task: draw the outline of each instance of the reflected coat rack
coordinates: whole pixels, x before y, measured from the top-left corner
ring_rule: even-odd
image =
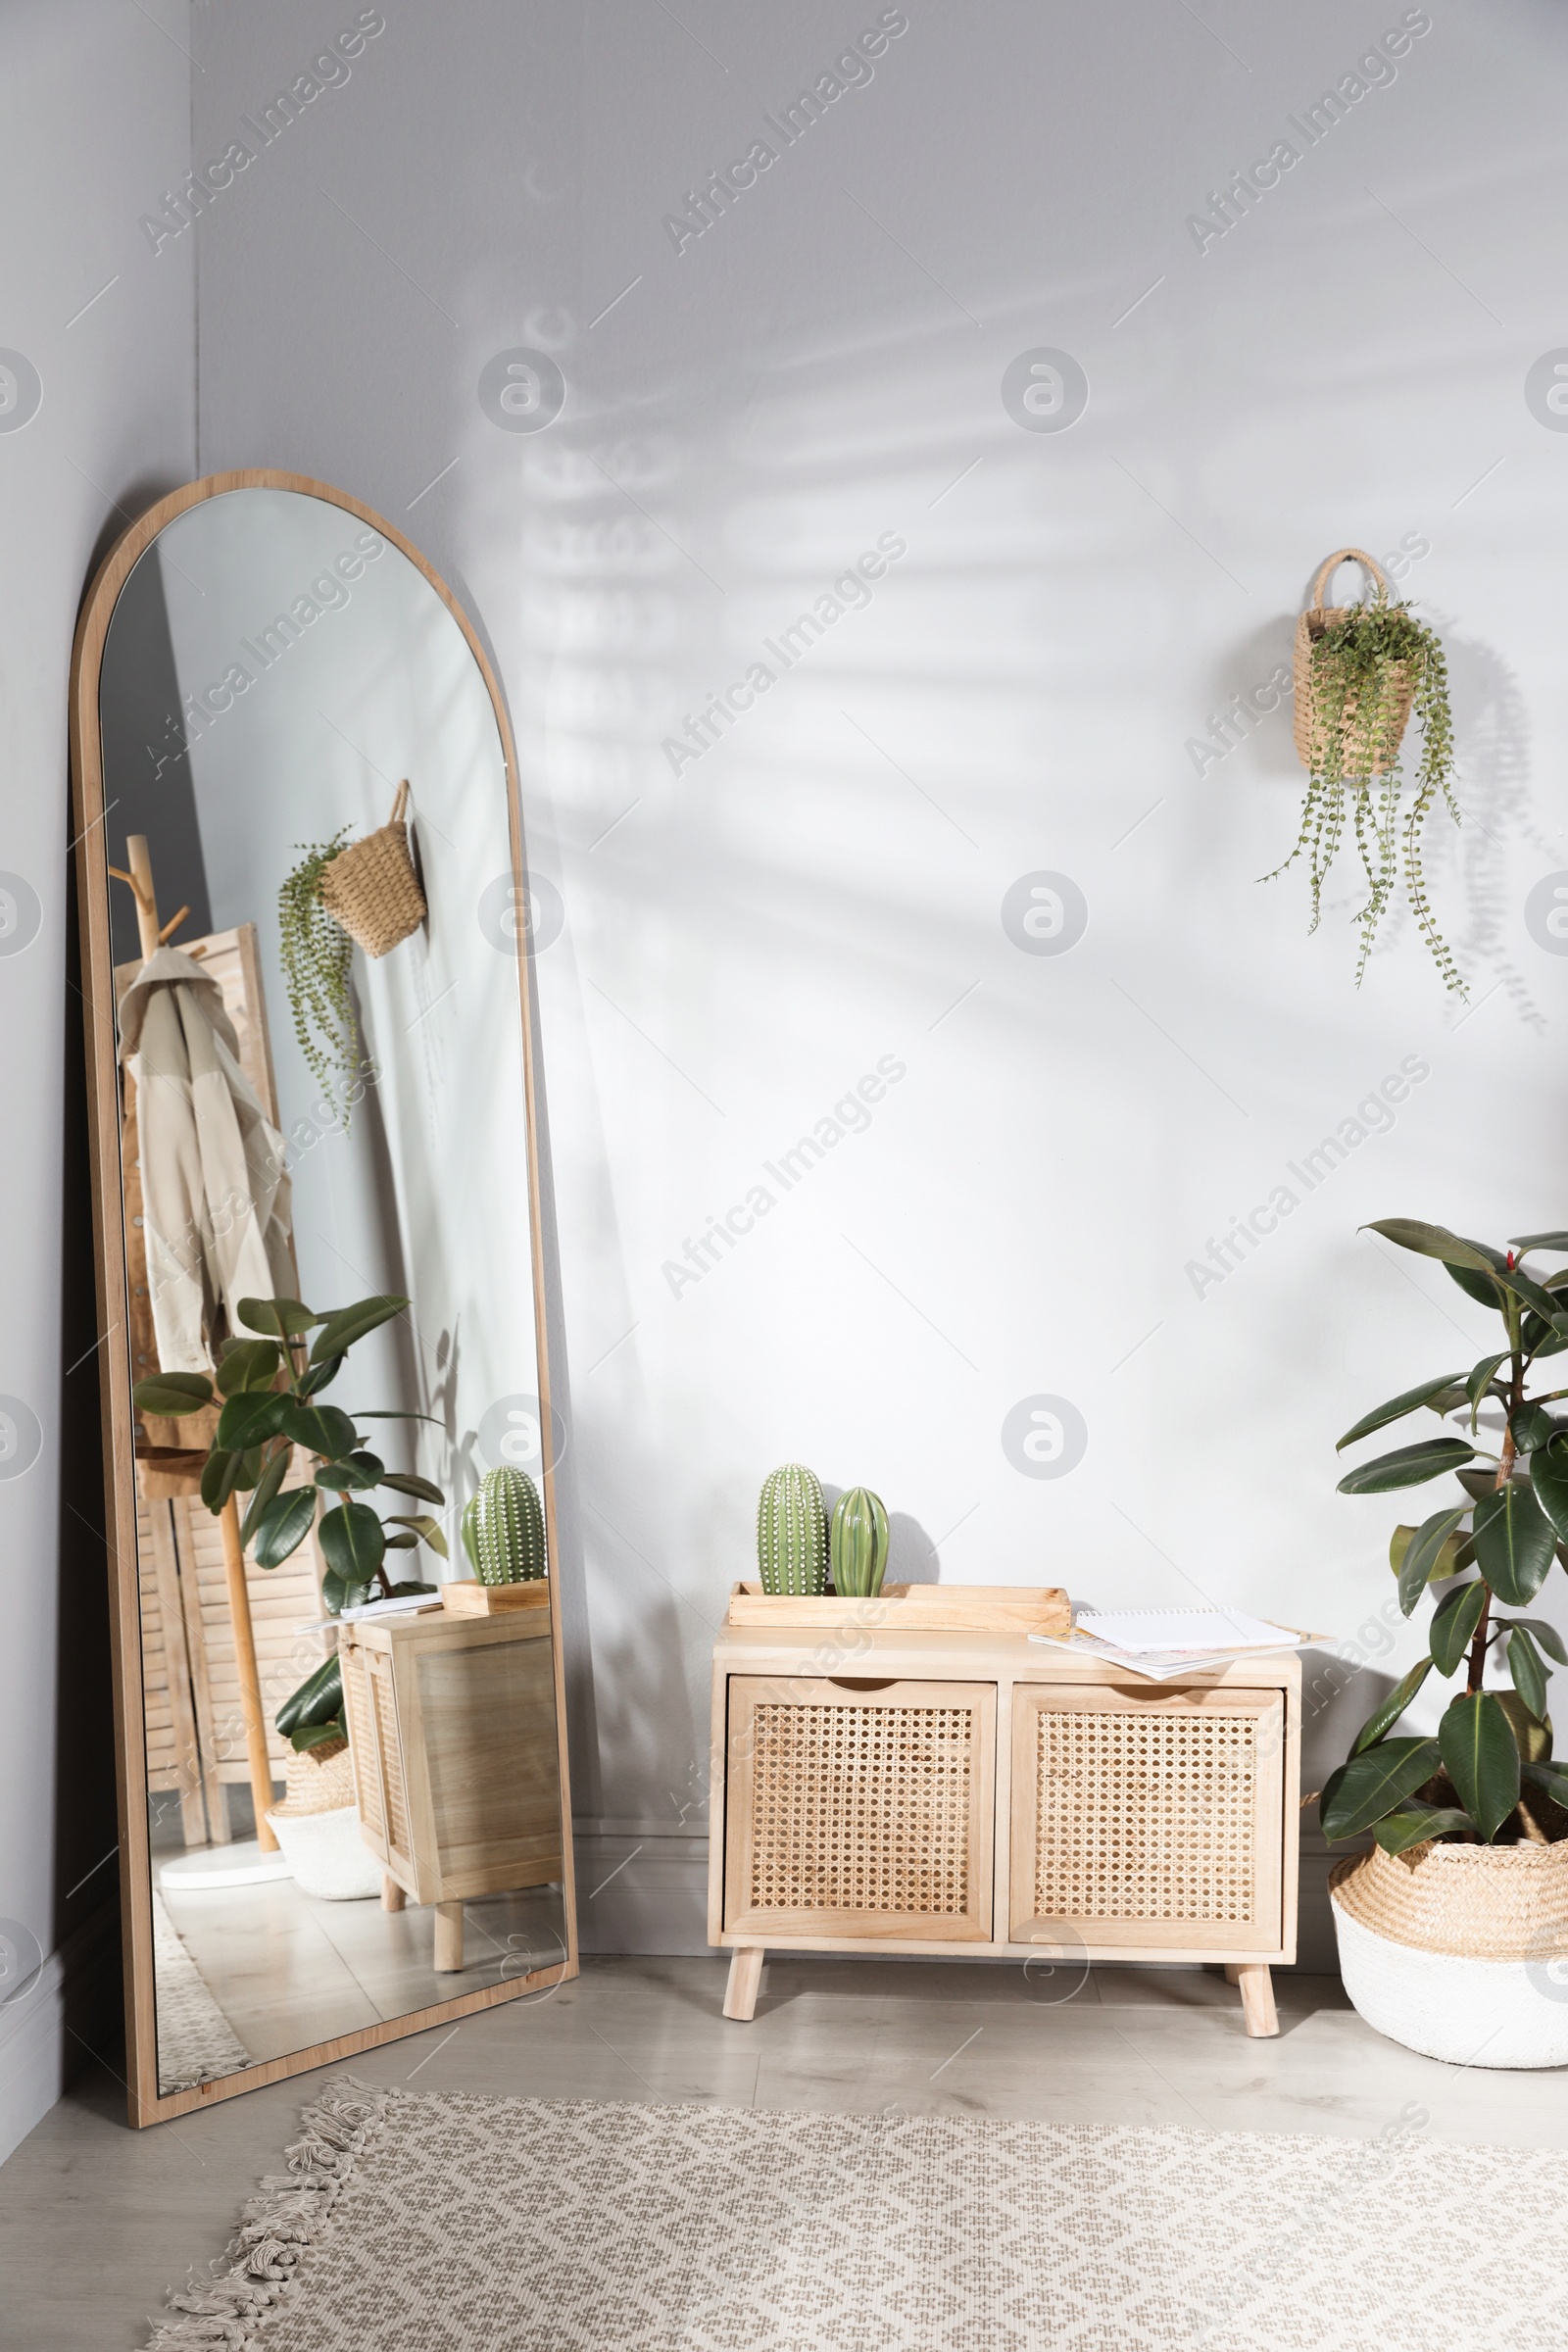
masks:
[[[265,1853],[278,1850],[266,1815],[274,1803],[272,1747],[286,1763],[287,1745],[268,1737],[255,1618],[240,1533],[239,1503],[232,1495],[215,1523],[200,1500],[200,1472],[217,1419],[216,1406],[176,1421],[144,1415],[136,1448],[137,1517],[142,1561],[143,1673],[149,1743],[161,1733],[162,1766],[149,1753],[150,1785],[177,1788],[187,1844],[228,1841],[225,1783],[241,1777],[250,1783],[258,1842]],[[238,1039],[240,1063],[274,1125],[276,1104],[254,926],[247,924],[181,945],[218,982]],[[123,1181],[128,1333],[134,1378],[160,1368],[145,1268],[135,1081],[122,1069]],[[115,970],[116,1005],[148,957],[176,932],[190,910],[185,906],[161,926],[147,840],[127,837],[127,868],[108,868],[134,895],[141,958]],[[302,1592],[299,1573],[277,1572],[265,1608],[263,1642],[288,1668],[288,1689],[301,1678],[289,1631],[300,1617],[318,1613],[318,1589],[314,1543],[300,1555],[311,1590]],[[244,1730],[245,1765],[241,1770],[225,1760],[219,1712],[231,1693],[220,1645],[223,1617],[233,1632],[233,1690]]]

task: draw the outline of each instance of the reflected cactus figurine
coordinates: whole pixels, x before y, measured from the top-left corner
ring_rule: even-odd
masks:
[[[841,1596],[871,1597],[879,1594],[888,1558],[890,1539],[887,1515],[881,1499],[868,1490],[858,1488],[846,1491],[835,1504],[831,1518],[830,1550],[834,1592]]]
[[[758,1513],[758,1555],[762,1589],[767,1594],[820,1594],[826,1591],[827,1551],[826,1516],[820,1485],[814,1474],[804,1465],[791,1463],[773,1470],[763,1482]]]
[[[529,1475],[512,1466],[503,1466],[489,1472],[464,1511],[461,1530],[464,1545],[478,1581],[484,1586],[501,1586],[542,1579],[547,1575],[546,1532],[540,1494]]]

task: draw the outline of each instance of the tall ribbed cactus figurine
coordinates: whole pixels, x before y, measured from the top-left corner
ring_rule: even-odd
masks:
[[[547,1553],[544,1518],[539,1493],[529,1475],[514,1467],[505,1465],[489,1472],[465,1509],[462,1522],[463,1542],[479,1583],[486,1586],[501,1586],[542,1579],[547,1575]]]
[[[887,1515],[881,1499],[868,1490],[858,1488],[844,1492],[834,1506],[831,1519],[830,1551],[834,1590],[839,1596],[875,1596],[880,1592],[888,1556],[890,1540]]]
[[[803,1464],[790,1463],[773,1470],[763,1482],[758,1513],[758,1553],[763,1592],[774,1594],[809,1594],[825,1592],[827,1563],[826,1517],[820,1485],[814,1474]]]

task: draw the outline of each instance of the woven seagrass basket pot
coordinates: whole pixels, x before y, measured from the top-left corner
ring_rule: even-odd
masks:
[[[318,1751],[298,1752],[288,1764],[285,1802],[266,1816],[302,1892],[319,1899],[336,1900],[366,1899],[380,1892],[382,1867],[362,1838],[350,1748],[346,1744],[318,1761]]]
[[[402,781],[387,824],[345,848],[327,863],[320,877],[321,904],[368,956],[378,959],[411,935],[424,919],[427,910],[409,851],[405,814],[411,786]]]
[[[1452,2063],[1492,2068],[1541,2068],[1568,2065],[1568,1840],[1508,1846],[1426,1843],[1395,1856],[1380,1849],[1341,1862],[1331,1874],[1330,1887],[1345,1987],[1357,2011],[1380,2033],[1419,2052]]]
[[[1313,583],[1310,604],[1298,618],[1294,655],[1294,740],[1300,761],[1313,773],[1321,772],[1326,760],[1332,720],[1321,705],[1313,663],[1313,648],[1326,630],[1347,617],[1352,607],[1324,607],[1323,596],[1334,573],[1347,560],[1362,564],[1375,583],[1377,603],[1389,601],[1390,581],[1374,559],[1359,548],[1344,548],[1331,555],[1321,565]],[[1395,683],[1395,702],[1391,741],[1371,763],[1370,777],[1382,776],[1395,761],[1412,708],[1413,686],[1408,664],[1401,662],[1391,664]],[[1358,697],[1348,695],[1340,717],[1340,732],[1348,747]],[[1346,782],[1362,781],[1346,768]]]

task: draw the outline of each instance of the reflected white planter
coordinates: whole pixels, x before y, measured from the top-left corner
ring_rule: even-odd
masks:
[[[326,1811],[294,1815],[277,1810],[266,1817],[303,1893],[330,1900],[362,1899],[380,1894],[383,1867],[363,1840],[357,1807],[350,1806]]]
[[[1330,1884],[1343,1981],[1355,2009],[1375,2030],[1405,2046],[1447,2063],[1501,2070],[1568,2066],[1568,1844],[1501,1848],[1434,1844],[1394,1857],[1379,1850],[1338,1867]]]

